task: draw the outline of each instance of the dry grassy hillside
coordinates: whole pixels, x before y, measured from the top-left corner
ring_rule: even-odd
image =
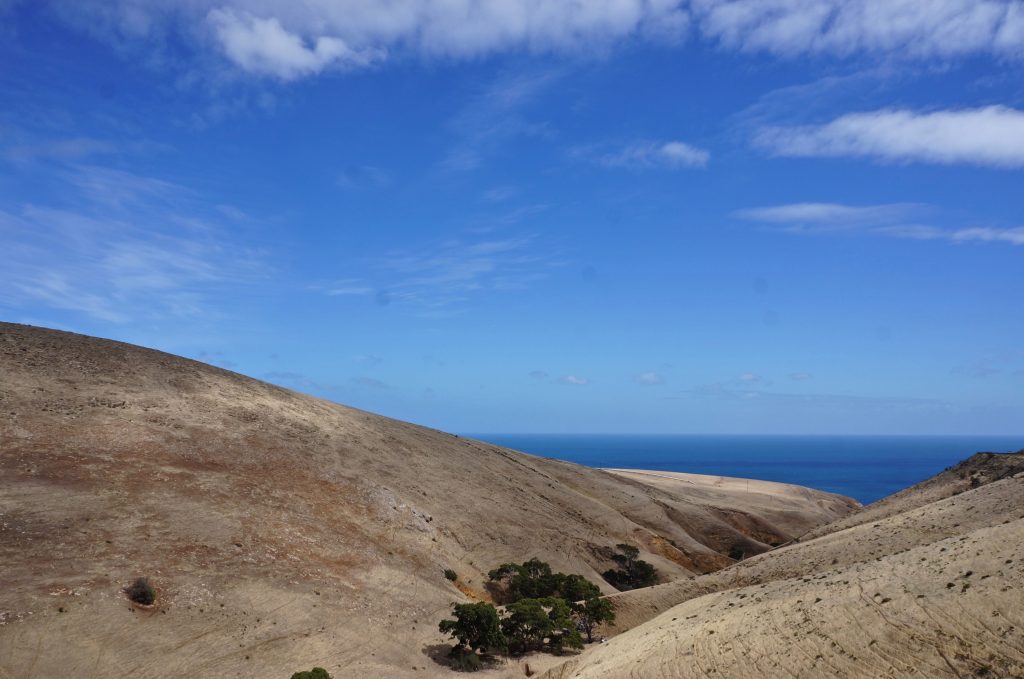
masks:
[[[1024,488],[1024,453],[1009,455],[981,454],[927,481],[818,531],[822,536],[749,559],[715,573],[616,595],[619,636],[546,674],[545,679],[642,677],[647,678],[786,676],[816,677],[945,676],[1024,677]]]
[[[729,552],[759,553],[852,511],[855,502],[812,490],[789,498],[785,516],[763,511],[764,496],[670,488],[562,462],[537,458],[329,403],[186,359],[111,341],[11,324],[0,324],[0,666],[0,677],[284,677],[318,663],[343,677],[400,677],[448,674],[432,657],[442,641],[435,627],[453,601],[482,596],[482,573],[500,562],[538,556],[562,571],[581,573],[594,580],[610,565],[608,548],[619,542],[635,543],[666,578],[684,578],[730,564]],[[149,576],[158,589],[158,603],[149,610],[130,605],[121,589],[137,576]],[[457,587],[442,577],[444,567],[459,573]]]

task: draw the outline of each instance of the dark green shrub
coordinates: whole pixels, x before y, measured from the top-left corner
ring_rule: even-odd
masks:
[[[629,590],[654,585],[656,580],[656,569],[649,563],[638,558],[640,552],[636,547],[626,544],[615,545],[619,552],[611,557],[619,565],[619,569],[610,569],[602,574],[605,580],[620,590]]]
[[[303,671],[294,673],[291,677],[291,679],[331,679],[331,675],[324,669],[319,667],[315,667],[309,671]]]
[[[129,599],[134,602],[143,605],[151,605],[155,602],[156,594],[154,589],[146,578],[140,577],[135,580],[125,591]]]
[[[458,577],[456,572],[452,569],[449,568],[444,570],[444,575],[448,580],[453,582],[457,580]]]

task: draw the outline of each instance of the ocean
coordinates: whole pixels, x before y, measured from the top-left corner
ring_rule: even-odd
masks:
[[[919,482],[978,452],[1008,452],[1024,449],[1024,436],[812,436],[756,435],[674,435],[466,434],[471,437],[536,455],[560,459],[596,467],[629,468],[717,475],[786,482],[846,495],[866,504]]]

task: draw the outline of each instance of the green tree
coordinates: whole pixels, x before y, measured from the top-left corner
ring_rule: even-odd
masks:
[[[593,643],[593,631],[599,624],[615,622],[615,614],[612,602],[608,599],[595,596],[573,605],[573,613],[579,629],[586,633],[588,643]]]
[[[539,599],[525,598],[508,605],[506,609],[508,616],[502,620],[502,628],[511,649],[519,653],[547,648],[557,653],[566,647],[575,648],[582,648],[582,641],[572,616],[572,610],[565,600],[555,597],[548,597]]]
[[[297,672],[292,675],[291,679],[331,679],[331,675],[324,669],[319,667],[314,667],[313,670]]]
[[[523,599],[541,599],[555,596],[571,601],[580,601],[590,597],[599,595],[599,589],[580,575],[567,575],[563,573],[553,573],[549,564],[534,558],[521,564],[506,563],[490,571],[488,577],[491,583],[491,590],[500,602],[511,603]]]
[[[582,649],[583,643],[576,622],[572,615],[572,606],[562,598],[552,598],[544,600],[548,606],[548,615],[551,622],[551,631],[548,636],[548,645],[551,651],[560,654],[564,648]]]
[[[656,579],[656,570],[654,566],[645,561],[638,559],[639,551],[636,547],[626,544],[615,545],[619,552],[611,557],[619,565],[619,569],[610,569],[602,574],[607,581],[618,589],[623,590],[629,590],[653,585]]]
[[[601,593],[599,587],[582,576],[575,574],[564,576],[563,577],[558,587],[558,596],[571,603],[578,602],[593,598],[600,597]]]
[[[439,623],[440,632],[450,635],[458,641],[457,648],[464,648],[485,652],[504,649],[507,645],[498,613],[493,605],[483,602],[468,604],[454,604],[452,615],[457,619],[453,620],[444,620]]]

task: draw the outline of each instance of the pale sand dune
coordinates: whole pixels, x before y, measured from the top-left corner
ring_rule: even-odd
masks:
[[[786,512],[769,511],[763,493],[667,486],[507,450],[329,403],[179,357],[105,340],[11,324],[0,324],[0,664],[0,678],[284,677],[319,664],[340,677],[447,677],[451,672],[434,660],[449,642],[436,631],[452,602],[487,596],[482,586],[486,571],[504,561],[541,557],[561,571],[581,573],[611,591],[598,574],[611,566],[610,551],[617,542],[635,543],[666,579],[685,578],[730,564],[729,550],[760,553],[810,527],[842,517],[856,505],[816,491],[786,500]],[[152,611],[130,607],[121,589],[140,574],[151,577],[160,595]],[[522,677],[519,661],[486,673]],[[526,659],[537,669],[563,660],[548,656]],[[443,578],[444,567],[458,571],[457,586]]]

